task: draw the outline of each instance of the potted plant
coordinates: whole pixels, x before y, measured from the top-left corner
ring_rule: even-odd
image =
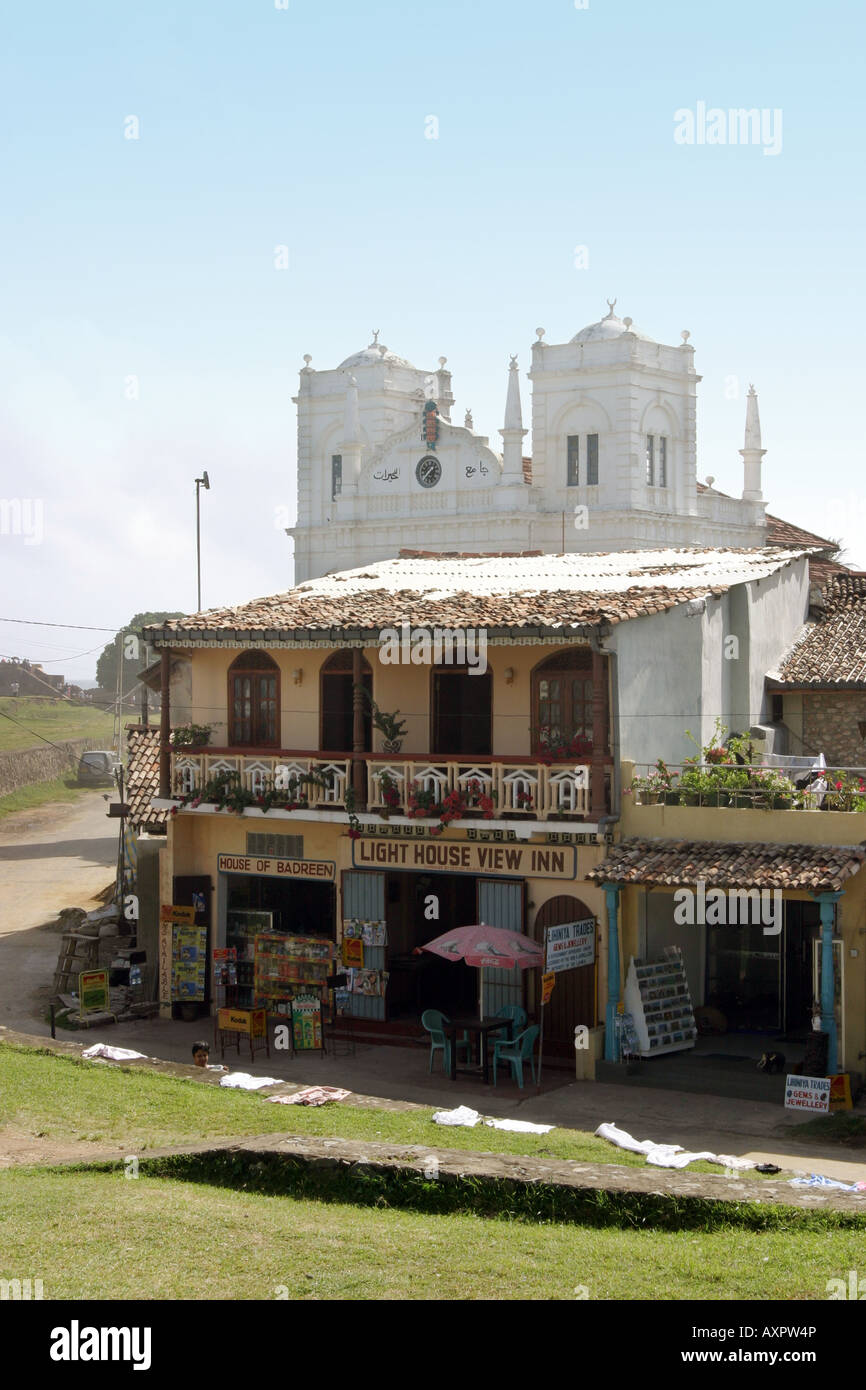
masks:
[[[208,746],[213,726],[209,724],[205,725],[191,723],[186,725],[178,726],[171,730],[170,737],[171,746],[175,748],[184,747],[195,747]]]
[[[383,735],[383,751],[390,756],[394,756],[400,752],[406,731],[406,721],[399,719],[400,710],[396,710],[390,713],[382,711],[365,687],[354,686],[355,690],[360,688],[364,699],[370,709],[373,726]]]

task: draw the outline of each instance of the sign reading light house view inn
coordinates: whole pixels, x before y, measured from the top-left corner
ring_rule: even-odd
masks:
[[[523,845],[519,846],[482,845],[474,843],[389,842],[363,839],[353,842],[353,864],[359,868],[382,867],[413,868],[472,874],[488,874],[575,880],[577,872],[577,854],[574,846],[552,847]]]

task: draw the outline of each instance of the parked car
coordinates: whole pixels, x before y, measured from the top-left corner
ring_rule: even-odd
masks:
[[[96,786],[115,785],[115,773],[119,766],[119,762],[114,752],[110,750],[90,750],[81,755],[78,762],[77,781],[79,785]]]

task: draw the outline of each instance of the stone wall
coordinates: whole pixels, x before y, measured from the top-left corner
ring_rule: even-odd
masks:
[[[27,749],[0,751],[0,796],[7,795],[21,787],[58,778],[66,774],[75,775],[78,757],[83,751],[105,747],[103,743],[91,738],[67,741],[56,745],[43,744]]]
[[[866,691],[810,691],[803,693],[803,741],[808,748],[824,753],[828,765],[859,767],[866,766],[866,742],[859,732],[858,723],[866,723]]]

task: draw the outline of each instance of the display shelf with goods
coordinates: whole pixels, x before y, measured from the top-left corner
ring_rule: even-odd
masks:
[[[172,1001],[183,1004],[202,1003],[205,999],[206,983],[207,925],[183,924],[174,924],[172,938]]]
[[[625,986],[625,1010],[632,1018],[641,1056],[657,1056],[695,1047],[697,1031],[682,954],[679,947],[666,947],[662,960],[644,961],[631,960]]]
[[[273,934],[273,915],[272,911],[248,910],[228,910],[227,916],[226,946],[236,951],[236,978],[234,984],[235,994],[228,1002],[243,1008],[251,1008],[255,1001],[254,965],[255,961],[255,939],[258,935]]]
[[[335,949],[333,942],[325,938],[271,934],[257,937],[255,941],[254,968],[254,989],[256,1005],[267,1009],[269,1014],[287,1018],[292,1015],[292,1000],[299,995],[313,995],[318,999],[320,1012],[328,994],[327,979],[333,973]]]

